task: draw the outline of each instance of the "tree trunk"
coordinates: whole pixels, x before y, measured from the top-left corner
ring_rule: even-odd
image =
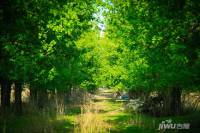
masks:
[[[2,81],[1,82],[1,105],[2,111],[3,113],[7,111],[6,110],[10,108],[10,101],[11,89],[11,85],[12,83],[10,81],[4,80]]]
[[[30,101],[34,104],[38,102],[37,92],[38,91],[32,88],[30,88]]]
[[[129,99],[134,99],[135,97],[136,92],[132,90],[129,90],[128,93]]]
[[[47,90],[41,90],[39,91],[38,92],[38,104],[37,102],[39,109],[44,109],[44,108],[48,103],[48,95]]]
[[[162,115],[166,116],[171,115],[178,115],[180,114],[182,109],[181,102],[181,89],[178,87],[174,87],[170,89],[164,89],[166,90],[162,92],[163,98],[163,106]]]
[[[171,97],[170,95],[171,99],[170,102],[170,106],[171,114],[174,115],[179,115],[181,111],[181,89],[178,87],[173,87],[171,91]]]
[[[161,113],[162,116],[167,116],[171,114],[170,105],[171,107],[170,103],[171,97],[170,93],[171,95],[171,89],[167,88],[165,90],[161,90],[160,93],[160,94],[163,98],[162,108]]]
[[[22,87],[22,83],[18,82],[15,82],[15,113],[20,115],[22,112],[22,101],[21,97]]]

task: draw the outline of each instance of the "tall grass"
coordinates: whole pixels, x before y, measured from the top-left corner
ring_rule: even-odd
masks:
[[[55,95],[49,98],[45,103],[43,107],[42,108],[38,106],[39,101],[35,100],[37,99],[31,100],[32,99],[25,101],[23,99],[23,114],[19,116],[14,114],[14,112],[10,111],[7,116],[1,116],[0,114],[0,133],[27,133],[27,131],[31,132],[32,133],[58,133],[69,132],[73,132],[74,122],[76,115],[80,113],[80,106],[81,102],[87,101],[82,96],[74,94],[73,98],[74,97],[75,97],[79,99],[84,99],[79,101],[66,103],[64,102],[66,101],[62,95]],[[27,99],[30,97],[26,98]]]
[[[91,104],[85,105],[84,104],[81,108],[81,114],[77,119],[77,124],[74,129],[74,133],[109,133],[110,131],[110,125],[104,121],[103,120],[100,114],[99,113],[98,115],[99,111],[98,107],[90,103]]]

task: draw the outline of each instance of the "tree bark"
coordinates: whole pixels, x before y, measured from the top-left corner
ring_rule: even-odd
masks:
[[[21,96],[22,90],[22,83],[18,82],[15,82],[15,113],[19,115],[22,114],[22,100]]]
[[[135,94],[136,92],[132,90],[129,90],[128,93],[128,95],[130,99],[134,99],[135,98]]]
[[[3,113],[7,111],[8,108],[9,110],[10,106],[10,101],[11,89],[11,85],[12,83],[10,81],[6,80],[2,80],[1,83],[1,105],[2,111]]]
[[[171,115],[179,115],[181,112],[181,89],[178,87],[173,87],[171,91],[171,96],[170,105]]]
[[[36,89],[30,88],[30,101],[34,103],[37,103],[38,102],[37,91]]]
[[[48,101],[48,95],[47,90],[42,90],[38,91],[38,96],[37,94],[38,98],[38,102],[37,102],[39,109],[45,109],[43,108],[47,105]]]

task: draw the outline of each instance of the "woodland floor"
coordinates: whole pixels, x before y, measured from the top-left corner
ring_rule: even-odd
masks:
[[[145,117],[138,114],[131,114],[125,111],[123,107],[124,101],[118,100],[113,100],[112,97],[112,92],[109,90],[99,90],[99,92],[95,96],[94,101],[93,103],[98,106],[100,111],[99,111],[98,115],[100,115],[102,119],[110,125],[110,132],[113,133],[128,133],[139,132],[144,133],[142,132],[151,133],[156,132],[155,129],[156,128],[152,128],[147,130],[142,126],[142,120],[146,118]],[[150,124],[147,124],[152,126],[153,122],[149,121]],[[148,119],[144,120],[147,122]]]
[[[195,113],[191,115],[185,116],[166,117],[162,117],[158,118],[147,115],[142,114],[138,114],[128,113],[128,112],[124,110],[124,101],[118,100],[113,100],[112,95],[112,90],[104,90],[102,89],[98,91],[98,92],[94,97],[92,102],[98,109],[97,117],[101,117],[104,122],[108,125],[109,125],[109,131],[107,132],[114,133],[161,133],[165,132],[170,133],[174,133],[178,132],[185,133],[192,132],[196,133],[199,129],[198,130],[199,127],[197,123],[199,123],[200,117],[199,113]],[[164,120],[168,120],[166,119],[171,119],[175,122],[178,123],[178,122],[182,123],[187,122],[192,123],[195,128],[191,130],[174,130],[160,131],[158,130],[159,124]]]
[[[26,114],[19,116],[9,115],[6,119],[0,118],[0,133],[28,133],[26,132],[35,133],[94,133],[99,133],[95,131],[91,131],[80,129],[87,127],[96,129],[101,128],[107,128],[100,133],[161,133],[165,132],[170,133],[175,133],[179,132],[184,133],[197,133],[199,130],[200,124],[199,126],[200,120],[200,113],[198,112],[191,114],[183,116],[164,117],[156,118],[148,115],[140,114],[132,114],[125,111],[123,107],[124,103],[123,101],[113,100],[112,95],[112,90],[106,90],[101,89],[94,96],[90,103],[95,110],[90,112],[90,115],[85,115],[88,106],[85,106],[85,113],[82,107],[78,106],[73,106],[67,109],[65,115],[61,115],[55,116],[52,114],[45,114],[41,113],[31,114]],[[178,123],[178,122],[183,123],[190,123],[192,129],[188,130],[171,130],[163,131],[157,130],[159,125],[162,121],[162,120],[172,119],[172,121]],[[101,124],[97,123],[100,118]],[[83,117],[82,120],[79,118]]]

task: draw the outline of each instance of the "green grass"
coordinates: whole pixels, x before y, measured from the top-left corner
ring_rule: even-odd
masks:
[[[0,123],[0,127],[1,131],[0,132],[6,131],[6,133],[27,133],[27,131],[34,133],[41,133],[45,132],[52,133],[65,133],[71,131],[74,125],[73,120],[73,118],[65,116],[61,116],[57,117],[54,118],[43,115],[24,115],[22,116],[13,116],[9,117],[5,120],[1,120]]]
[[[109,124],[111,133],[196,133],[200,131],[200,113],[198,112],[182,116],[157,117],[153,117],[148,115],[140,114],[131,114],[124,111],[122,107],[124,103],[120,102],[116,102],[112,100],[99,100],[91,104],[96,104],[99,109],[98,116],[103,119],[103,121]],[[4,131],[7,133],[27,133],[28,130],[31,133],[73,133],[75,124],[77,126],[77,117],[81,114],[81,110],[79,106],[70,106],[65,110],[66,114],[64,115],[50,115],[43,113],[39,112],[32,114],[27,114],[20,116],[8,115],[5,120],[0,117],[0,133]],[[157,130],[159,125],[162,121],[168,119],[172,119],[173,122],[178,123],[190,123],[192,130],[175,130],[159,131]]]
[[[150,128],[148,127],[152,127],[152,124],[144,124],[143,122],[149,123],[153,123],[152,122],[152,119],[146,116],[141,115],[137,114],[131,114],[124,111],[123,110],[122,105],[124,104],[121,102],[115,102],[110,100],[104,101],[106,100],[102,100],[95,103],[99,106],[103,106],[100,108],[104,109],[103,113],[101,113],[101,115],[105,121],[111,125],[111,129],[110,132],[113,133],[130,133],[137,132],[142,133],[146,131],[148,132],[146,133],[151,133],[155,132],[155,128]],[[147,131],[146,128],[148,128],[149,129]],[[149,122],[150,120],[151,122]]]
[[[48,112],[42,112],[38,111],[33,113],[27,114],[25,114],[21,116],[9,115],[5,118],[4,119],[0,117],[0,133],[27,133],[28,130],[31,133],[66,133],[73,132],[75,121],[77,115],[80,114],[80,107],[76,106],[77,107],[71,107],[66,109],[66,113],[68,114],[62,115],[49,115],[52,113]]]
[[[108,122],[111,126],[111,133],[159,133],[163,132],[168,133],[195,133],[199,131],[200,131],[200,113],[198,112],[182,116],[177,116],[159,117],[155,117],[143,114],[131,114],[122,110],[121,109],[121,108],[123,104],[122,102],[115,102],[111,100],[104,100],[100,101],[94,103],[101,107],[100,115],[103,117],[104,121]],[[188,130],[173,130],[161,131],[157,130],[159,125],[163,120],[167,120],[168,119],[172,119],[173,122],[178,123],[190,123],[192,129]]]

